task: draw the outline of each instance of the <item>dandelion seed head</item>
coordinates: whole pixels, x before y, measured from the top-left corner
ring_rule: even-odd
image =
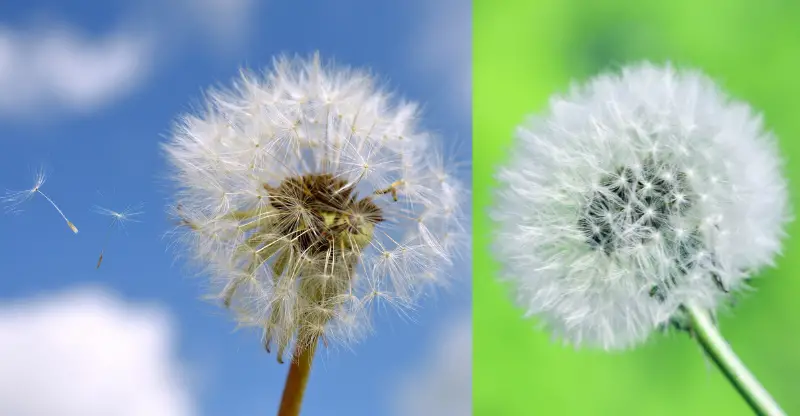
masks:
[[[505,266],[502,276],[516,289],[517,299],[528,315],[538,315],[554,334],[572,344],[613,349],[629,347],[643,341],[655,329],[676,318],[680,304],[690,303],[715,311],[758,270],[771,264],[780,250],[785,225],[790,219],[787,190],[775,137],[764,129],[761,118],[746,105],[728,98],[710,79],[698,72],[645,63],[622,69],[620,74],[603,74],[551,101],[546,115],[530,118],[516,130],[517,143],[511,159],[498,175],[501,185],[492,215],[497,224],[496,253]]]
[[[416,104],[396,99],[377,85],[373,76],[366,72],[323,63],[317,54],[307,59],[279,57],[265,74],[242,73],[228,89],[211,90],[201,111],[183,116],[165,147],[177,187],[175,200],[188,248],[212,276],[217,296],[235,312],[240,325],[262,327],[266,348],[276,351],[279,360],[295,346],[300,348],[321,338],[325,344],[345,345],[363,336],[370,327],[370,313],[378,301],[407,308],[429,285],[441,283],[451,259],[461,247],[444,237],[463,230],[463,216],[458,208],[463,202],[462,186],[454,176],[444,176],[442,164],[437,164],[435,138],[417,125],[419,114]]]

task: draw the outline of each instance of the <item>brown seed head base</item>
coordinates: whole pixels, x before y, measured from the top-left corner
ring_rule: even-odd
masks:
[[[383,211],[368,197],[358,200],[358,195],[347,182],[330,174],[309,174],[298,177],[289,178],[281,182],[276,189],[265,183],[264,187],[270,194],[270,205],[279,212],[277,222],[280,226],[280,233],[287,236],[299,234],[298,243],[300,251],[312,255],[323,253],[343,247],[353,249],[354,237],[363,234],[366,226],[373,226],[383,221]],[[301,211],[304,215],[298,215]]]
[[[290,252],[302,253],[304,257],[315,259],[324,258],[324,266],[332,277],[322,284],[318,281],[304,279],[301,270],[297,272],[300,279],[298,289],[305,300],[314,306],[306,309],[300,316],[300,327],[296,329],[298,355],[305,348],[311,348],[320,337],[325,344],[324,327],[333,316],[333,312],[343,300],[342,296],[350,289],[353,269],[360,259],[360,250],[371,242],[375,225],[385,220],[381,208],[373,202],[372,195],[360,199],[350,183],[331,174],[308,174],[283,180],[276,188],[264,183],[263,188],[269,192],[270,207],[275,210],[273,231],[294,241],[293,247],[278,255],[273,264],[273,277],[278,278],[285,273],[295,273],[287,270],[284,260]],[[265,346],[269,352],[273,336],[268,325],[265,335]],[[278,349],[278,361],[283,363],[282,356],[287,340],[281,340]]]
[[[398,183],[360,199],[352,184],[331,174],[324,173],[298,176],[285,179],[276,188],[266,183],[261,186],[268,192],[268,206],[254,210],[233,212],[224,218],[241,222],[240,229],[248,234],[240,248],[239,259],[245,259],[247,273],[237,277],[228,282],[221,294],[225,308],[231,307],[234,295],[256,270],[270,263],[274,285],[289,285],[302,299],[303,309],[296,312],[294,328],[282,328],[286,323],[284,306],[279,302],[275,303],[264,325],[264,345],[269,353],[273,340],[278,344],[277,358],[280,363],[293,333],[296,338],[297,355],[321,339],[325,345],[324,328],[339,307],[345,302],[352,283],[353,270],[361,258],[361,250],[371,243],[376,225],[384,221],[384,211],[372,201],[375,196],[391,193],[395,201]],[[199,233],[205,233],[204,226],[187,219],[180,204],[177,208],[182,224]]]

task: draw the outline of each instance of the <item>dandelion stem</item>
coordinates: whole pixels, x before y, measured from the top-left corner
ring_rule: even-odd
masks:
[[[777,403],[740,360],[720,333],[707,312],[701,308],[693,305],[683,305],[683,309],[687,314],[696,339],[708,355],[745,400],[756,414],[768,416],[782,416],[786,415]]]
[[[317,344],[316,339],[303,348],[299,346],[295,350],[300,350],[298,355],[293,358],[287,377],[282,399],[278,413],[278,416],[299,416],[303,397],[309,376]]]

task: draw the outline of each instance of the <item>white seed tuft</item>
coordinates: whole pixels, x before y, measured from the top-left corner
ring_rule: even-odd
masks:
[[[714,311],[758,269],[772,264],[779,251],[790,210],[776,139],[762,127],[762,119],[743,103],[729,99],[710,79],[698,72],[644,63],[623,69],[620,74],[604,74],[551,100],[547,114],[527,120],[516,132],[517,143],[510,161],[499,171],[500,188],[492,216],[497,222],[496,255],[504,265],[503,278],[514,286],[519,304],[531,315],[537,315],[554,334],[573,344],[612,349],[629,347],[644,340],[655,329],[675,319],[680,305],[690,303]]]
[[[215,296],[237,313],[240,324],[261,326],[267,348],[277,348],[279,361],[292,345],[302,348],[321,339],[324,344],[354,341],[370,327],[369,312],[379,300],[398,307],[410,307],[422,290],[432,283],[442,283],[445,268],[456,253],[449,236],[458,236],[462,225],[461,201],[463,195],[461,183],[441,170],[432,136],[417,126],[418,112],[416,104],[396,100],[376,85],[372,76],[365,72],[322,64],[317,54],[309,59],[280,57],[263,77],[243,72],[230,89],[210,91],[203,111],[183,117],[165,147],[174,170],[176,212],[182,220],[191,252],[214,275]]]

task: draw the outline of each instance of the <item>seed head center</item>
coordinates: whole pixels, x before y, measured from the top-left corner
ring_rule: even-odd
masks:
[[[686,174],[672,166],[658,163],[651,158],[635,169],[628,166],[620,166],[613,172],[602,176],[582,210],[577,226],[585,236],[589,245],[596,249],[601,249],[608,255],[622,248],[630,248],[643,245],[657,238],[664,227],[669,225],[672,220],[690,208],[693,203]]]
[[[274,188],[266,184],[264,186],[270,193],[270,204],[277,212],[277,222],[281,233],[296,240],[301,250],[311,255],[327,252],[331,250],[357,250],[369,244],[372,239],[375,225],[384,220],[381,208],[373,202],[370,196],[359,198],[352,185],[346,181],[331,174],[309,174],[286,179]]]

